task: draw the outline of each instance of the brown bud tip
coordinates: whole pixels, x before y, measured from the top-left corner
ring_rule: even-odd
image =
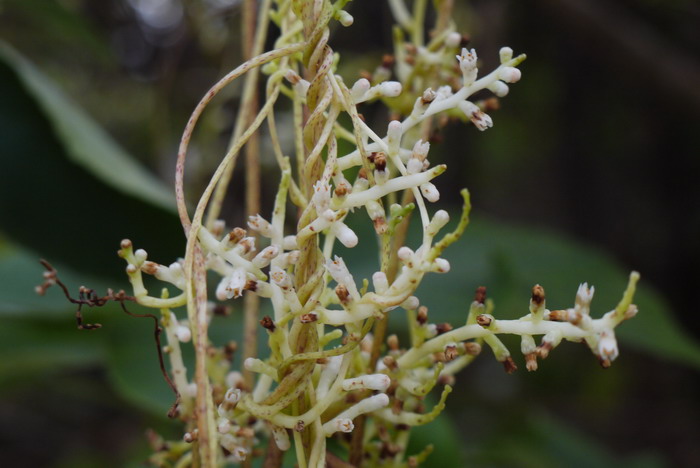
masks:
[[[444,374],[446,375],[440,375],[438,379],[438,383],[441,385],[449,385],[454,386],[455,382],[455,377],[452,375]]]
[[[453,328],[451,324],[447,323],[441,323],[436,325],[436,330],[438,335],[440,335],[448,332],[452,330]]]
[[[246,236],[247,232],[245,229],[239,228],[237,227],[232,230],[229,234],[229,242],[236,244],[240,241]]]
[[[378,153],[373,153],[374,157],[372,161],[374,164],[376,170],[380,171],[384,171],[386,168],[386,155],[382,152],[376,152]]]
[[[489,97],[481,102],[481,107],[483,111],[488,113],[491,112],[496,111],[500,109],[500,102],[499,98],[495,97]]]
[[[246,283],[244,287],[245,290],[249,290],[253,292],[257,291],[258,287],[257,281],[255,280],[250,279],[246,281]]]
[[[318,315],[315,313],[307,313],[301,315],[300,318],[301,323],[312,323],[318,320]]]
[[[610,367],[611,367],[612,362],[608,359],[603,358],[599,358],[599,362],[601,366],[601,367],[606,369]]]
[[[396,415],[398,415],[402,412],[404,402],[401,400],[398,399],[394,399],[391,408],[392,413]]]
[[[552,344],[548,342],[544,341],[543,341],[541,345],[537,347],[535,352],[536,352],[541,359],[546,359],[553,348]]]
[[[394,56],[389,54],[385,54],[382,58],[381,66],[384,68],[391,68],[395,62],[395,60]]]
[[[360,78],[363,78],[371,82],[372,80],[372,74],[366,70],[361,70],[359,73]]]
[[[538,369],[537,356],[537,352],[533,352],[525,355],[526,363],[526,368],[528,372],[536,371]]]
[[[273,333],[276,327],[273,320],[270,316],[266,315],[260,321],[261,326]]]
[[[483,327],[487,327],[491,325],[492,321],[491,317],[485,314],[481,314],[476,317],[476,321],[479,325]]]
[[[141,266],[141,270],[145,273],[150,275],[154,275],[157,271],[159,265],[156,263],[151,261],[147,261]]]
[[[231,313],[231,309],[228,307],[222,304],[216,304],[213,309],[213,312],[215,316],[229,316]]]
[[[517,369],[517,367],[514,361],[511,356],[508,356],[502,363],[506,372],[506,373],[510,374],[514,373]]]
[[[342,304],[346,304],[350,301],[350,297],[349,292],[345,286],[341,284],[340,284],[335,287],[335,292],[338,298]]]
[[[463,343],[465,353],[468,355],[472,356],[476,356],[480,354],[482,348],[480,344],[475,342],[467,342]]]
[[[347,185],[343,184],[338,186],[337,186],[334,191],[334,192],[337,197],[341,197],[346,196],[348,192],[348,188]]]
[[[568,316],[568,312],[565,310],[552,310],[549,314],[549,320],[554,321],[560,322],[562,321],[566,321]]]
[[[444,351],[445,356],[445,360],[448,362],[453,360],[457,358],[459,354],[456,346],[447,346]]]
[[[303,420],[298,420],[293,429],[294,431],[299,432],[303,431],[305,427],[305,424]]]
[[[198,439],[198,431],[199,430],[195,429],[191,432],[186,432],[183,437],[183,440],[188,443],[192,443]]]
[[[487,296],[486,295],[486,287],[484,286],[479,286],[476,290],[474,298],[474,301],[480,304],[484,304]]]
[[[367,173],[364,167],[363,167],[359,169],[358,174],[358,178],[365,179],[367,179]]]
[[[120,244],[120,247],[123,249],[127,249],[132,247],[132,243],[131,240],[127,239],[123,239]]]
[[[532,289],[532,294],[531,298],[533,303],[539,307],[540,306],[544,303],[545,299],[545,292],[543,288],[543,287],[538,284],[539,285],[535,285]]]
[[[467,34],[463,34],[461,40],[460,46],[463,47],[467,46],[470,42],[471,41],[471,37]]]
[[[389,369],[394,370],[397,368],[397,364],[395,359],[391,356],[385,356],[382,361]]]
[[[398,335],[392,334],[387,339],[387,344],[390,350],[394,351],[398,351],[399,349],[399,340],[397,336]]]
[[[417,315],[416,318],[417,322],[421,325],[423,325],[427,323],[428,315],[428,308],[425,306],[420,306],[417,311]]]

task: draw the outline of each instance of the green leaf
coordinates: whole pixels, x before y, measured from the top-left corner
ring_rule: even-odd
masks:
[[[174,199],[170,191],[123,152],[100,127],[70,101],[44,76],[26,60],[4,43],[0,43],[0,85],[3,90],[3,98],[0,102],[0,161],[4,169],[0,172],[0,228],[12,238],[54,261],[60,262],[107,277],[121,276],[123,266],[114,253],[123,237],[130,237],[137,247],[146,248],[154,259],[166,262],[173,261],[185,240],[173,209]]]

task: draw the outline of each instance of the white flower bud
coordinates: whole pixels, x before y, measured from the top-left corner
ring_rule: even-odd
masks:
[[[280,451],[286,451],[290,449],[291,445],[289,436],[287,431],[285,428],[274,425],[272,425],[271,430],[276,444]]]
[[[405,262],[409,261],[412,257],[414,254],[413,250],[406,246],[402,246],[398,251],[397,254],[399,259]]]
[[[500,58],[501,63],[504,63],[512,59],[513,56],[513,52],[512,48],[508,47],[502,47],[499,52]]]
[[[536,348],[536,344],[533,337],[530,335],[523,335],[521,339],[521,352],[525,355],[535,352]]]
[[[147,252],[143,249],[139,249],[134,252],[134,259],[135,261],[137,266],[139,266],[144,263],[147,259]]]
[[[435,202],[439,200],[440,194],[434,184],[428,182],[421,185],[420,188],[421,192],[426,199],[430,202]]]
[[[248,450],[247,449],[243,447],[237,446],[238,447],[233,447],[233,450],[229,450],[231,451],[231,457],[234,463],[240,463],[246,460],[248,454]]]
[[[269,238],[273,237],[273,232],[272,225],[258,214],[254,216],[249,216],[248,225],[252,230],[259,232],[263,236]]]
[[[372,278],[374,289],[378,294],[382,294],[388,290],[389,286],[387,277],[384,272],[379,271],[372,274]]]
[[[459,46],[462,40],[462,35],[457,32],[451,32],[446,36],[445,40],[445,44],[447,47],[454,48]]]
[[[432,266],[431,271],[438,273],[446,273],[450,271],[451,267],[449,261],[443,258],[436,258],[433,263]]]
[[[184,325],[180,325],[175,329],[175,334],[177,338],[180,342],[186,343],[190,341],[192,337],[192,335],[191,331],[189,327]]]
[[[411,157],[408,161],[407,166],[407,170],[408,174],[413,174],[418,173],[423,171],[423,161],[420,160],[414,157]]]
[[[606,359],[610,361],[614,361],[618,356],[619,352],[616,339],[613,330],[607,330],[600,333],[600,340],[598,344],[598,353],[601,358]]]
[[[400,306],[406,310],[414,310],[418,308],[420,304],[419,299],[415,296],[409,296],[405,301],[400,304]]]
[[[379,87],[379,91],[383,96],[390,97],[396,97],[400,95],[402,91],[402,86],[400,82],[394,81],[384,81],[378,85]]]
[[[348,248],[354,248],[358,243],[358,238],[354,231],[341,221],[336,221],[331,225],[330,230],[343,245]]]
[[[293,250],[297,249],[297,245],[296,236],[294,235],[288,235],[283,238],[283,240],[282,245],[284,250]]]
[[[509,91],[509,88],[504,82],[496,80],[488,86],[488,89],[492,91],[497,97],[503,97],[507,95]]]
[[[342,386],[343,390],[348,391],[363,389],[367,389],[380,391],[384,391],[391,385],[391,380],[387,374],[370,374],[344,380]]]
[[[337,417],[322,426],[326,435],[329,436],[336,432],[346,430],[344,429],[352,430],[352,419],[360,415],[381,409],[389,404],[389,398],[384,392],[364,399],[354,405],[341,413]]]
[[[303,98],[306,97],[310,84],[307,80],[301,79],[293,86],[295,90],[295,91],[299,96]]]
[[[228,419],[222,418],[218,423],[217,429],[220,434],[224,434],[228,433],[231,429],[231,423]]]
[[[426,326],[426,338],[431,338],[437,335],[437,328],[436,324],[429,324],[427,325]]]
[[[449,214],[444,210],[438,210],[433,216],[427,228],[428,234],[431,236],[435,236],[449,221]]]
[[[353,24],[354,20],[353,16],[346,11],[344,10],[339,10],[337,14],[338,18],[337,18],[341,25],[345,27],[349,27]]]
[[[355,102],[362,99],[371,87],[370,83],[366,78],[362,78],[357,81],[353,84],[351,91],[351,96]]]
[[[276,245],[271,245],[262,250],[252,261],[253,265],[258,268],[263,268],[269,265],[271,260],[276,257],[279,253],[279,249]]]
[[[521,72],[519,69],[512,67],[504,67],[499,71],[498,75],[500,79],[508,83],[514,83],[520,80],[521,76]]]

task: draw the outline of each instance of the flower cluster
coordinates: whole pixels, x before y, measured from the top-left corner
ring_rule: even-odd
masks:
[[[335,72],[335,59],[328,43],[328,22],[335,18],[348,27],[354,20],[343,8],[346,2],[279,0],[263,4],[261,18],[271,18],[281,32],[274,50],[258,55],[227,75],[204,96],[185,129],[178,160],[178,206],[188,240],[184,259],[167,266],[148,261],[145,250],[134,250],[129,240],[123,241],[119,253],[125,259],[136,302],[161,310],[173,380],[180,395],[179,416],[186,423],[185,446],[174,444],[153,456],[159,463],[198,460],[198,466],[217,466],[223,458],[237,463],[255,454],[261,438],[268,438],[280,452],[291,448],[293,439],[299,467],[325,467],[327,457],[326,439],[337,433],[350,433],[350,462],[376,464],[390,456],[396,466],[416,466],[429,453],[405,454],[409,428],[433,421],[444,409],[453,375],[471,362],[487,345],[509,373],[517,366],[498,334],[519,334],[527,370],[531,371],[563,340],[584,342],[606,367],[618,356],[614,327],[638,311],[631,301],[638,275],[633,273],[620,304],[601,318],[593,319],[589,311],[594,289],[581,284],[571,309],[547,310],[543,287],[534,286],[528,312],[519,320],[496,319],[480,287],[461,324],[431,324],[428,311],[415,294],[426,273],[447,274],[451,264],[440,255],[467,227],[470,204],[468,191],[463,190],[464,207],[455,231],[440,235],[450,218],[445,210],[430,211],[427,204],[439,201],[440,193],[432,181],[447,169],[445,164],[430,165],[430,135],[451,120],[469,121],[481,132],[494,125],[488,110],[522,77],[518,65],[526,58],[505,47],[500,50],[500,66],[480,77],[476,50],[468,48],[450,20],[448,2],[439,10],[431,41],[424,44],[422,1],[412,14],[401,0],[389,1],[398,22],[395,53],[349,87]],[[245,73],[267,73],[266,101],[254,119],[240,123],[235,139],[190,218],[184,201],[183,172],[189,139],[205,106],[221,89]],[[218,217],[217,193],[224,191],[238,151],[265,121],[281,176],[271,216],[250,213],[246,227],[228,228]],[[220,305],[251,294],[270,301],[274,314],[259,321],[268,334],[269,356],[244,356],[244,370],[258,376],[252,383],[230,367],[233,345],[216,349],[206,333],[216,306],[207,295],[206,272],[219,274],[215,298]],[[355,278],[335,249],[336,241],[350,249],[360,242],[345,218],[353,211],[365,211],[381,243],[380,263],[370,282]],[[274,105],[281,95],[292,101],[295,126],[294,158],[287,157],[277,135]],[[358,105],[379,98],[392,110],[392,120],[376,132],[359,114]],[[398,307],[408,311],[409,344],[386,332],[386,315]],[[149,274],[181,291],[172,298],[166,288],[160,296],[148,295],[142,275]],[[406,228],[415,211],[422,227],[422,240],[415,246],[406,245]],[[192,341],[196,357],[194,374],[186,371],[180,347]],[[444,385],[437,405],[426,410],[423,398],[438,385]],[[295,228],[290,229],[289,201],[299,209]],[[338,155],[340,139],[353,143],[355,150]],[[475,102],[471,96],[486,89],[496,97]],[[178,319],[172,309],[187,308],[187,316]],[[347,129],[338,118],[346,113],[352,125]]]

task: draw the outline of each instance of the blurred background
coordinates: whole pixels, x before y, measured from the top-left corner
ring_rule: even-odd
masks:
[[[543,284],[551,309],[570,306],[580,281],[595,284],[594,316],[611,309],[620,297],[630,269],[642,272],[638,317],[619,328],[621,355],[611,368],[603,371],[585,347],[565,342],[534,374],[522,370],[507,376],[488,351],[458,376],[457,388],[448,401],[450,416],[414,436],[415,452],[430,441],[439,445],[427,466],[645,466],[700,466],[700,346],[696,296],[700,277],[700,126],[700,4],[691,0],[533,0],[456,0],[454,19],[479,53],[482,71],[495,67],[503,44],[529,56],[522,66],[523,77],[492,115],[495,127],[483,133],[460,124],[449,126],[431,148],[431,163],[445,161],[451,169],[438,179],[442,206],[458,210],[460,187],[470,188],[474,210],[468,233],[447,255],[454,267],[449,277],[430,278],[419,295],[437,321],[462,321],[473,289],[484,284],[495,302],[497,318],[525,315],[531,286]],[[125,287],[122,261],[114,254],[121,238],[129,237],[154,260],[168,264],[184,251],[184,239],[171,202],[176,147],[189,114],[208,87],[240,61],[240,0],[0,0],[0,452],[5,467],[142,466],[149,453],[145,432],[150,427],[169,437],[180,438],[179,428],[164,417],[171,397],[157,367],[150,322],[125,317],[115,308],[93,312],[88,319],[105,325],[100,331],[77,332],[71,307],[55,289],[41,299],[32,293],[41,280],[40,256],[53,262],[69,286]],[[330,44],[343,56],[339,73],[350,83],[391,52],[391,17],[385,1],[354,0],[348,6],[356,21],[350,29],[334,26]],[[234,85],[205,113],[190,156],[186,187],[193,200],[226,148],[237,110],[241,87]],[[278,176],[263,134],[263,150],[264,212],[269,211]],[[240,330],[237,303],[230,317],[217,319],[214,340],[228,340]],[[354,258],[354,266],[368,277],[375,267],[370,231],[365,234],[368,258]],[[229,225],[242,225],[245,214],[230,201],[225,212]],[[369,105],[364,112],[381,127],[388,115]],[[281,105],[279,126],[289,134],[292,120]],[[240,201],[243,189],[235,188],[232,196]]]

